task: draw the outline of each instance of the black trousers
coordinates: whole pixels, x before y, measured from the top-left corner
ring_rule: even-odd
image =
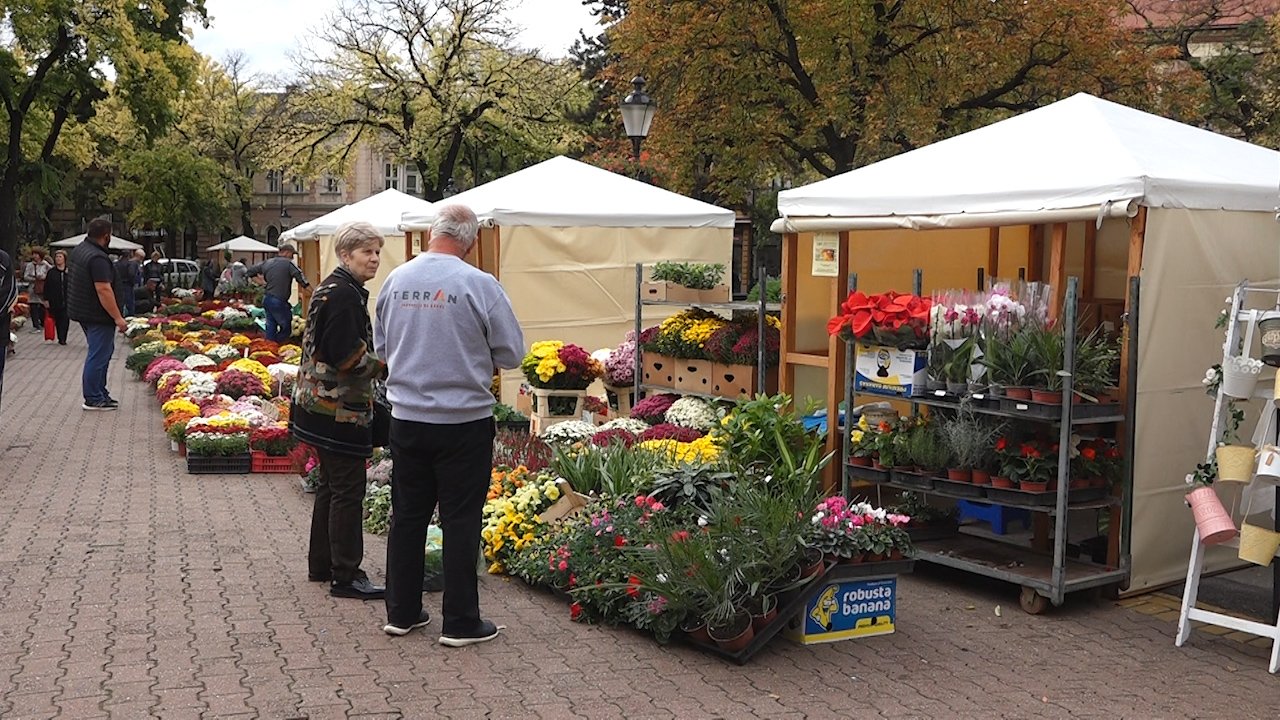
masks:
[[[320,476],[315,493],[308,558],[309,574],[316,576],[332,575],[333,582],[351,582],[361,575],[360,565],[363,558],[362,504],[366,489],[366,470],[364,458],[334,453],[318,448]]]
[[[483,510],[489,485],[492,462],[494,427],[492,417],[463,424],[428,424],[392,419],[390,439],[394,462],[392,474],[392,514],[387,545],[387,583],[386,602],[388,623],[405,626],[416,622],[422,607],[425,540],[428,526],[437,504],[444,538],[443,555],[444,587],[442,633],[449,634],[474,632],[480,621],[477,579],[477,566]]]
[[[42,329],[46,310],[46,306],[41,303],[32,302],[29,306],[29,312],[32,329]]]
[[[69,318],[67,310],[65,306],[61,307],[49,306],[47,311],[54,318],[57,339],[59,343],[65,344],[69,327]]]

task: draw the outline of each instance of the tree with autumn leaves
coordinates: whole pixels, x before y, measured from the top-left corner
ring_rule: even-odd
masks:
[[[607,34],[618,77],[644,72],[661,107],[646,147],[670,159],[676,189],[727,202],[741,201],[751,184],[778,173],[802,180],[830,176],[1029,110],[1081,91],[1160,112],[1187,115],[1197,102],[1198,78],[1170,64],[1171,49],[1135,42],[1131,30],[1118,20],[1126,7],[1116,0],[1040,0],[1034,3],[1006,0],[631,0],[614,10],[626,12]]]

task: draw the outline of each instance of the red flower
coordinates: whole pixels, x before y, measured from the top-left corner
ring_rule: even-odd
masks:
[[[690,536],[689,530],[679,530],[672,533],[671,538],[674,542],[680,543],[688,540]]]
[[[570,574],[568,582],[568,586],[571,588],[576,586],[576,575]]]
[[[1118,459],[1122,456],[1118,448],[1113,446],[1105,451],[1104,456],[1108,459]]]
[[[994,449],[998,452],[1003,452],[1007,449],[1008,443],[1007,438],[1002,437],[998,439]]]
[[[615,535],[614,540],[614,547],[621,547],[625,546],[626,542],[626,538],[620,535]]]
[[[638,597],[640,593],[641,580],[638,576],[632,575],[628,578],[626,593],[629,597],[634,598]]]
[[[1087,447],[1082,448],[1080,452],[1081,456],[1085,459],[1091,461],[1095,460],[1097,456],[1097,452],[1094,448],[1086,446]]]
[[[572,621],[578,621],[582,614],[583,608],[579,602],[575,602],[570,605],[570,617]]]

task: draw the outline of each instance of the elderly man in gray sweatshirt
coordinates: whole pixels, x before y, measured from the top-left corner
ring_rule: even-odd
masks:
[[[441,207],[431,229],[428,251],[392,271],[378,293],[374,334],[375,354],[388,363],[387,396],[392,408],[390,440],[393,459],[392,518],[388,535],[385,633],[401,636],[426,625],[430,618],[422,606],[425,537],[434,510],[438,503],[445,542],[443,556],[444,592],[440,644],[457,648],[496,638],[498,629],[480,616],[477,581],[477,556],[482,526],[482,512],[489,484],[494,433],[491,387],[494,370],[518,367],[524,352],[524,339],[509,299],[497,279],[466,262],[477,237],[478,221],[472,210],[458,204]]]

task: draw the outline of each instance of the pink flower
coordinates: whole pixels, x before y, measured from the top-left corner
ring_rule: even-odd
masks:
[[[568,564],[566,560],[561,560],[558,564],[558,569],[563,572],[568,570]]]

